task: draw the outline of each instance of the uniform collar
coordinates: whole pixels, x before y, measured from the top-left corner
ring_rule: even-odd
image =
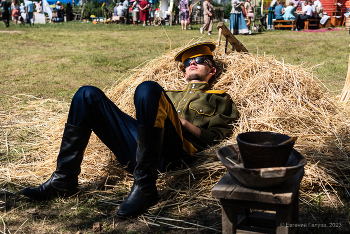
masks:
[[[187,90],[195,89],[198,90],[208,90],[209,88],[209,84],[205,82],[197,82],[193,83],[188,83],[186,89]]]

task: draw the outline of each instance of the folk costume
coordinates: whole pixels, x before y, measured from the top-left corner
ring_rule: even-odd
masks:
[[[248,28],[243,15],[242,9],[242,5],[240,0],[232,0],[231,5],[232,3],[232,8],[230,16],[229,28],[232,34],[236,35],[239,34],[248,34],[249,32]]]
[[[271,3],[269,8],[268,9],[268,17],[267,30],[273,30],[273,19],[275,19],[275,8],[277,5],[277,0],[273,0]]]
[[[63,136],[60,152],[57,159],[57,168],[48,181],[36,188],[26,188],[22,192],[25,196],[37,200],[46,200],[52,195],[71,196],[77,192],[78,178],[84,151],[88,143],[92,131],[111,149],[119,161],[129,172],[133,172],[134,182],[131,192],[118,211],[118,216],[122,218],[129,217],[134,217],[142,213],[158,199],[156,184],[158,171],[163,172],[181,167],[183,162],[188,163],[195,159],[194,154],[206,148],[221,141],[232,133],[232,122],[237,119],[238,115],[235,105],[228,94],[220,90],[209,90],[209,86],[206,82],[189,83],[185,90],[165,91],[158,83],[151,81],[147,81],[140,84],[135,90],[134,101],[136,112],[136,120],[123,112],[99,89],[91,86],[81,87],[73,97]],[[183,50],[175,57],[177,61],[201,55],[213,56],[211,51],[215,49],[215,44],[210,42],[193,45]],[[179,115],[201,129],[200,137],[195,136],[181,125]]]

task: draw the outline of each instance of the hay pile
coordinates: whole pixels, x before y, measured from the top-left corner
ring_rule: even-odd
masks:
[[[350,185],[349,161],[348,157],[350,152],[350,119],[347,112],[338,106],[313,77],[312,69],[282,63],[273,58],[233,52],[227,55],[223,52],[225,48],[221,47],[214,52],[217,63],[218,77],[212,83],[212,89],[227,90],[237,106],[240,116],[238,122],[234,124],[233,136],[220,145],[233,144],[238,133],[249,131],[272,131],[298,137],[295,148],[308,159],[308,164],[305,168],[305,174],[302,184],[302,190],[305,197],[314,189],[322,189],[328,194],[336,186],[343,187],[347,194],[347,189]],[[14,163],[10,163],[0,165],[0,176],[1,180],[33,185],[41,183],[50,176],[55,167],[55,161],[59,148],[63,129],[67,114],[66,112],[49,120],[43,118],[41,123],[35,126],[42,136],[43,140],[35,145],[35,149],[26,154],[26,160],[21,160]],[[119,108],[130,115],[135,116],[135,111],[133,107],[133,93],[138,84],[146,80],[152,80],[158,82],[163,88],[172,90],[185,88],[186,82],[182,72],[180,64],[173,61],[174,55],[183,48],[178,48],[142,66],[133,70],[133,74],[107,91],[107,95],[116,103]],[[196,195],[196,199],[210,199],[210,191],[212,187],[225,172],[223,165],[217,159],[214,152],[221,146],[214,146],[202,154],[206,156],[189,172],[187,170],[175,172],[162,176],[160,182],[159,187],[168,186],[163,195],[167,199],[178,199],[179,193],[168,180],[180,181],[190,188],[181,195],[190,200]],[[86,151],[81,174],[79,178],[80,183],[95,182],[106,184],[112,176],[122,183],[130,188],[133,179],[123,171],[113,159],[113,154],[93,135]],[[196,178],[195,182],[190,185],[189,176]],[[177,191],[177,195],[172,194],[173,189]]]

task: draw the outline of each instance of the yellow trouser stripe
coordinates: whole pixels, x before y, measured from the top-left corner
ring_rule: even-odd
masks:
[[[183,137],[182,132],[181,126],[178,114],[173,110],[172,106],[168,101],[164,95],[164,92],[162,92],[159,102],[158,109],[157,117],[156,118],[154,127],[160,128],[164,128],[164,124],[167,117],[169,117],[169,118],[176,130],[183,143],[183,148],[188,154],[192,155],[198,151],[188,140]]]

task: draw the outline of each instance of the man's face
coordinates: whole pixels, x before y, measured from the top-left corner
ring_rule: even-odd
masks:
[[[185,75],[186,79],[190,82],[208,82],[211,77],[216,73],[216,71],[215,67],[210,68],[210,67],[207,62],[207,61],[196,63],[196,59],[191,57],[189,65],[184,69],[186,70]]]

